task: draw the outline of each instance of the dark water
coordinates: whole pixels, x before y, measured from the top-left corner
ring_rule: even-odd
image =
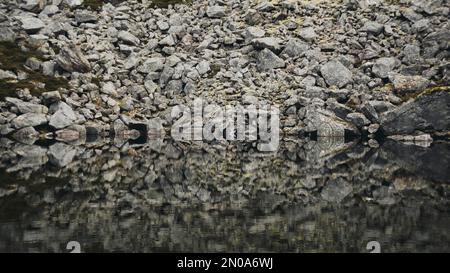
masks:
[[[359,143],[346,143],[341,139],[320,139],[316,141],[284,140],[277,153],[265,154],[256,152],[250,144],[234,144],[229,146],[200,143],[174,143],[168,140],[156,139],[142,144],[105,140],[77,144],[51,143],[28,145],[2,139],[0,143],[0,252],[68,252],[65,247],[69,241],[79,241],[82,252],[192,252],[367,252],[366,245],[369,241],[379,241],[382,252],[450,252],[449,144],[433,143],[430,148],[387,141],[378,148],[370,148]]]

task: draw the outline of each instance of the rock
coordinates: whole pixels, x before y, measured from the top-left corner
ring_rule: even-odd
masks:
[[[265,31],[264,30],[257,27],[251,26],[247,28],[246,28],[243,34],[244,39],[248,42],[256,38],[259,38],[264,37],[265,33]]]
[[[0,27],[0,42],[14,42],[16,37],[16,35],[14,31],[10,28],[6,27]]]
[[[75,46],[68,47],[62,47],[60,53],[56,58],[56,62],[60,67],[69,72],[83,72],[85,73],[91,71],[91,66],[89,62],[86,58],[81,51],[79,47]]]
[[[61,141],[69,142],[80,141],[85,141],[87,133],[86,129],[84,126],[80,125],[71,125],[65,129],[59,130],[55,132],[56,140]]]
[[[211,18],[220,18],[225,16],[225,7],[223,6],[219,6],[215,5],[217,6],[209,6],[206,11],[207,16]]]
[[[59,9],[57,5],[48,5],[42,10],[41,14],[49,16],[52,16],[59,12]]]
[[[449,90],[437,91],[424,92],[415,99],[410,101],[391,111],[384,114],[381,119],[381,126],[386,135],[390,135],[411,134],[418,130],[425,132],[429,132],[448,131],[450,127],[450,94]]]
[[[379,117],[377,112],[373,105],[369,102],[366,102],[362,104],[362,105],[358,107],[361,112],[373,123],[378,123],[379,121]]]
[[[285,67],[285,62],[274,53],[270,50],[266,48],[259,52],[258,57],[258,69],[264,71],[278,68],[282,68]]]
[[[64,4],[65,3],[70,7],[75,7],[79,6],[83,4],[84,0],[64,0]]]
[[[346,131],[351,132],[355,134],[359,134],[358,129],[352,124],[335,116],[332,112],[320,109],[312,108],[307,109],[306,113],[306,117],[304,121],[306,125],[306,132],[317,132],[317,136],[322,137],[345,137]]]
[[[48,123],[47,118],[45,114],[41,114],[29,112],[21,115],[12,120],[12,126],[17,129],[20,129],[26,127],[32,127],[42,125]]]
[[[351,185],[347,182],[343,180],[339,179],[340,180],[328,181],[328,182],[326,186],[322,189],[321,196],[324,200],[329,201],[327,202],[339,203],[347,196],[351,193],[352,193],[353,189]]]
[[[138,69],[139,72],[147,74],[153,72],[160,71],[163,69],[165,61],[165,59],[161,57],[154,57],[146,60]]]
[[[285,46],[285,47],[281,54],[285,54],[289,56],[290,57],[298,57],[302,55],[305,51],[309,50],[309,45],[303,42],[298,39],[290,39]]]
[[[4,99],[18,108],[19,112],[23,114],[28,113],[47,114],[49,109],[45,106],[37,104],[22,101],[22,100],[15,98],[8,97],[8,98]]]
[[[126,31],[119,31],[118,35],[118,39],[127,44],[136,46],[137,45],[140,43],[140,40],[132,34]]]
[[[38,139],[39,135],[39,133],[32,127],[25,127],[13,133],[13,138],[18,141],[24,143],[33,143]]]
[[[346,118],[349,121],[359,128],[361,129],[364,126],[370,124],[370,121],[366,118],[364,114],[360,113],[349,113]]]
[[[30,11],[36,10],[40,10],[45,6],[46,2],[46,0],[26,0],[20,7],[25,10]]]
[[[205,74],[209,71],[210,71],[210,63],[207,61],[204,60],[200,62],[199,63],[196,67],[197,70],[200,75],[204,75]]]
[[[169,29],[170,27],[168,23],[162,20],[158,20],[156,23],[159,29],[163,31],[165,31]]]
[[[0,80],[7,79],[17,79],[17,75],[10,71],[1,70],[0,68]]]
[[[259,50],[264,49],[266,48],[271,50],[273,52],[279,52],[281,48],[280,43],[282,42],[280,39],[276,38],[268,37],[264,37],[266,38],[257,38],[252,40],[252,44],[255,48]]]
[[[341,88],[348,84],[352,82],[352,72],[349,70],[343,65],[339,61],[333,60],[332,60],[321,66],[320,71],[327,84],[331,86],[336,86],[339,88]]]
[[[75,13],[75,20],[78,24],[87,23],[94,23],[98,21],[98,19],[97,15],[86,11],[82,11],[84,12],[79,12]]]
[[[70,106],[65,103],[62,101],[52,105],[50,109],[50,110],[55,113],[50,117],[49,125],[57,129],[61,129],[71,125],[77,120],[77,117],[75,113]]]
[[[48,156],[51,163],[56,166],[60,168],[64,167],[70,164],[73,160],[77,153],[76,149],[69,145],[59,142],[49,147]]]
[[[313,27],[307,27],[300,30],[299,35],[302,39],[309,42],[314,40],[317,36],[315,32]]]
[[[384,27],[383,25],[373,21],[367,21],[360,30],[361,31],[377,35],[381,33],[383,31]]]
[[[390,72],[391,72],[396,68],[399,63],[399,62],[396,58],[390,57],[383,57],[376,60],[372,67],[372,73],[376,76],[380,78],[387,78]]]
[[[24,17],[19,19],[22,25],[22,28],[29,34],[33,34],[39,32],[45,25],[43,21],[37,18],[31,17]]]
[[[61,100],[61,96],[59,92],[60,91],[53,91],[49,92],[46,92],[42,93],[42,97],[45,102],[49,104],[46,105],[51,104],[57,102],[59,102]]]
[[[368,131],[370,134],[374,134],[379,131],[380,125],[375,123],[374,124],[370,124],[368,127]]]
[[[26,66],[32,70],[35,71],[39,71],[41,67],[42,63],[41,61],[34,57],[31,57],[26,60],[25,65]]]
[[[389,77],[394,86],[394,90],[398,95],[402,96],[418,92],[418,91],[422,91],[428,87],[430,83],[431,82],[427,79],[421,76],[406,76],[398,74],[396,74]]]

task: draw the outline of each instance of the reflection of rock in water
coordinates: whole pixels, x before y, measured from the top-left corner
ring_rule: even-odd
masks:
[[[412,145],[403,144],[392,141],[387,141],[383,146],[383,157],[396,161],[394,162],[404,169],[414,174],[441,182],[450,182],[450,147],[448,144],[440,143],[436,143],[429,148],[419,147]]]
[[[80,146],[57,143],[47,148],[16,143],[3,139],[1,152],[0,219],[0,251],[64,251],[64,244],[77,237],[86,250],[113,251],[365,251],[365,242],[376,239],[381,242],[385,251],[448,251],[449,234],[448,199],[449,188],[447,183],[429,183],[428,178],[448,177],[439,164],[449,162],[442,159],[448,146],[439,146],[437,150],[408,146],[406,153],[394,152],[405,148],[390,142],[376,150],[335,139],[320,139],[316,142],[283,142],[278,153],[265,155],[242,146],[228,146],[194,143],[187,145],[157,139],[144,145],[126,143],[119,147],[101,141]],[[438,173],[429,175],[408,160],[408,155],[430,161],[425,170]],[[436,161],[434,154],[442,157]]]

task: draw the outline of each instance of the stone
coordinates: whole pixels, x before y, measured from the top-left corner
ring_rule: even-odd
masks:
[[[26,127],[32,127],[42,125],[47,123],[48,122],[47,117],[45,114],[41,114],[29,112],[21,115],[12,120],[12,126],[17,129],[20,129]]]
[[[49,147],[48,156],[51,163],[56,166],[60,168],[64,167],[70,164],[73,160],[77,153],[76,149],[69,145],[59,142]]]
[[[49,16],[52,16],[59,12],[59,9],[57,5],[48,5],[42,10],[41,14]]]
[[[307,43],[300,41],[302,40],[297,39],[293,38],[295,39],[290,39],[286,44],[284,49],[281,53],[281,54],[285,54],[289,56],[290,57],[298,57],[302,55],[305,51],[309,50],[309,46]]]
[[[0,42],[14,42],[16,37],[16,33],[10,28],[6,27],[0,27]]]
[[[220,18],[225,16],[225,7],[223,6],[219,6],[215,5],[217,6],[209,6],[206,11],[207,16],[211,18]]]
[[[382,24],[372,21],[367,21],[360,30],[361,31],[369,33],[376,35],[380,34],[383,31],[384,27]]]
[[[336,60],[333,60],[326,63],[320,67],[320,71],[326,83],[331,86],[336,86],[339,88],[341,88],[350,83],[353,81],[352,76],[353,78],[352,72],[343,65],[343,64]]]
[[[77,117],[75,113],[69,105],[62,101],[52,105],[50,108],[51,112],[55,112],[54,113],[51,117],[50,116],[49,125],[57,129],[61,129],[69,126],[73,124],[77,119]]]
[[[264,37],[265,33],[266,32],[262,29],[257,27],[251,26],[247,28],[246,28],[242,35],[243,35],[244,39],[248,42],[256,38],[259,38]]]
[[[31,17],[23,17],[25,18],[20,18],[20,21],[22,25],[22,28],[29,34],[33,34],[39,32],[45,25],[43,21],[37,18]]]
[[[308,27],[301,29],[299,32],[299,36],[304,40],[309,42],[314,40],[317,36],[313,27]]]
[[[5,99],[5,100],[18,108],[19,112],[23,114],[28,113],[46,114],[48,113],[48,109],[46,106],[28,102],[25,102],[21,100],[16,98],[9,97]]]
[[[258,66],[259,70],[265,71],[278,68],[282,68],[285,67],[285,62],[274,53],[270,50],[266,48],[259,52],[258,57]]]
[[[13,133],[13,138],[18,141],[24,143],[34,143],[37,138],[39,137],[39,133],[32,127],[25,127]]]
[[[259,50],[264,49],[266,48],[271,50],[273,52],[279,52],[281,49],[280,43],[282,42],[280,39],[271,37],[267,37],[263,38],[257,38],[252,40],[252,44],[255,48]]]
[[[317,132],[317,137],[345,137],[346,131],[351,132],[357,135],[359,134],[359,130],[352,124],[338,117],[331,112],[326,110],[318,109],[311,107],[306,110],[306,117],[304,121],[306,128],[306,132]]]
[[[356,113],[349,113],[345,119],[352,123],[357,127],[361,129],[364,126],[370,124],[370,121],[366,118],[364,114],[355,112]]]
[[[79,6],[83,4],[84,0],[64,0],[64,4],[65,3],[70,7],[75,7]]]
[[[129,45],[133,45],[135,46],[139,44],[140,42],[140,40],[135,36],[129,32],[125,31],[119,31],[117,37],[120,40],[125,43]]]
[[[60,91],[49,91],[51,92],[46,92],[42,93],[42,97],[45,102],[50,104],[52,103],[59,102],[61,100],[61,96],[59,92]]]
[[[392,135],[411,134],[418,130],[425,132],[436,132],[440,131],[444,132],[449,130],[450,126],[450,108],[447,106],[450,105],[450,94],[449,90],[439,90],[435,91],[426,91],[413,100],[410,101],[384,114],[381,118],[381,126],[386,135]]]
[[[85,56],[84,56],[79,47],[73,45],[68,47],[62,47],[60,50],[60,54],[57,55],[56,60],[57,63],[60,67],[69,72],[83,72],[85,73],[91,71],[91,66],[89,62]]]
[[[200,75],[203,75],[210,71],[210,63],[208,61],[204,60],[200,62],[199,62],[197,66],[196,67],[197,70]]]
[[[82,12],[77,12],[75,15],[75,20],[78,24],[87,23],[94,23],[98,21],[98,19],[97,15],[86,11]]]
[[[325,200],[329,202],[335,203],[339,203],[353,191],[352,185],[343,180],[339,179],[340,180],[336,180],[328,181],[327,185],[322,189],[321,193],[321,197]]]
[[[391,72],[396,68],[399,63],[399,62],[396,58],[390,57],[383,57],[376,60],[372,67],[372,73],[376,76],[380,78],[386,78],[388,77],[390,72]]]
[[[163,69],[165,61],[165,58],[159,57],[154,57],[146,60],[138,69],[139,72],[147,74],[153,72],[160,71]]]
[[[421,76],[406,76],[398,74],[396,74],[389,77],[394,86],[394,90],[398,95],[403,96],[410,94],[413,94],[419,91],[423,91],[424,90],[429,86],[430,82],[429,80]]]

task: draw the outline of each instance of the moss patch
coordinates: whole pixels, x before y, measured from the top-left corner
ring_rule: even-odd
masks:
[[[22,50],[20,46],[15,42],[0,42],[0,69],[7,71],[11,71],[17,74],[19,72],[23,72],[27,74],[27,79],[23,80],[4,79],[0,80],[0,99],[9,96],[15,96],[17,90],[28,88],[33,95],[37,95],[43,92],[56,90],[59,88],[68,88],[69,86],[68,81],[63,78],[58,78],[44,75],[39,72],[33,71],[25,68],[24,64],[28,59],[33,57],[41,61],[45,61],[45,58],[40,54],[34,50],[30,49],[26,51]],[[37,87],[39,82],[45,84],[44,88]]]

